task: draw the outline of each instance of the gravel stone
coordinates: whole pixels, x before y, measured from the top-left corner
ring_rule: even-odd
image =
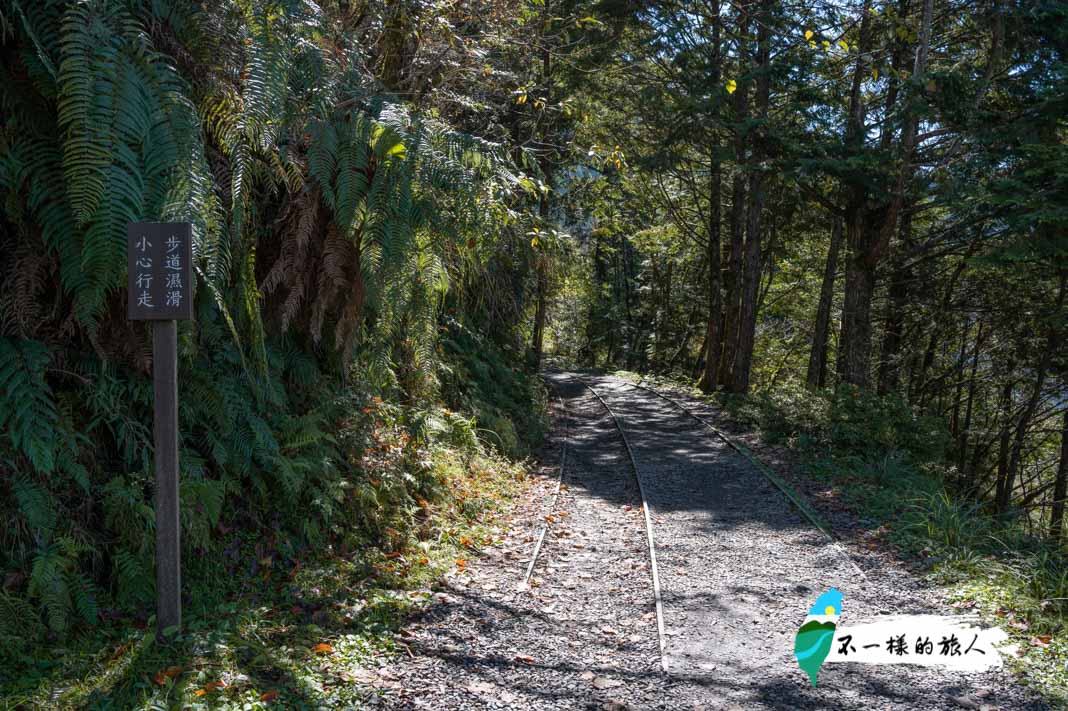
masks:
[[[674,405],[617,377],[581,374],[617,416],[632,449],[652,518],[665,618],[665,647],[661,656],[641,499],[635,473],[613,418],[573,373],[549,372],[546,378],[567,407],[554,406],[555,430],[542,449],[540,476],[531,499],[517,511],[501,548],[468,563],[466,569],[446,579],[444,594],[405,631],[411,655],[393,658],[385,670],[398,682],[385,692],[384,707],[402,709],[960,709],[960,699],[979,699],[990,709],[1046,709],[1007,669],[965,676],[925,667],[829,665],[821,669],[819,687],[813,690],[793,659],[793,636],[816,596],[833,585],[845,593],[843,620],[852,624],[882,614],[949,612],[938,593],[883,554],[854,545],[836,546],[800,516],[756,468]],[[724,416],[709,406],[673,391],[672,397],[719,426]],[[547,515],[553,517],[529,585],[522,578]],[[560,448],[567,433],[564,486],[551,511]],[[853,531],[861,527],[839,515],[831,524]]]

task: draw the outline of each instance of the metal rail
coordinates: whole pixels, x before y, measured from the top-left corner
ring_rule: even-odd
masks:
[[[650,511],[634,453],[623,429],[620,419],[595,389],[579,377],[572,375],[567,375],[587,388],[602,405],[612,418],[625,446],[638,486],[645,523],[656,612],[658,638],[661,661],[661,669],[666,672],[663,655],[666,644],[662,596],[655,550],[655,542]]]
[[[564,420],[565,424],[563,442],[561,446],[561,450],[558,477],[549,510],[550,514],[555,509],[563,484],[565,468],[565,462],[569,432],[569,415],[567,411],[566,402],[561,398],[557,398],[564,413]],[[544,519],[541,529],[524,577],[524,583],[528,584],[533,572],[541,549],[550,526],[549,519]]]
[[[650,393],[668,402],[710,430],[731,448],[740,454],[774,485],[827,539],[830,543],[861,577],[868,580],[864,572],[841,546],[838,540],[819,516],[798,494],[747,447],[736,442],[722,431],[672,398],[658,391],[643,385],[623,380],[625,384]]]

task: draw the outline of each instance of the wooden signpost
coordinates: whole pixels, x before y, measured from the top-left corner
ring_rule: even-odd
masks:
[[[156,544],[157,636],[163,638],[177,632],[181,623],[181,580],[178,457],[177,342],[177,320],[192,319],[192,274],[191,225],[187,223],[128,223],[128,319],[153,321],[153,350]]]

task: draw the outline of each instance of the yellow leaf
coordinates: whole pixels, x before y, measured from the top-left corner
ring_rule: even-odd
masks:
[[[874,80],[878,80],[879,76],[879,73],[878,68],[873,68],[871,73],[873,81]]]
[[[732,79],[727,81],[725,87],[728,94],[732,94],[736,91],[737,85],[735,80]]]
[[[527,96],[526,93],[521,93],[516,100],[516,103],[520,105],[525,104],[527,100]]]
[[[804,36],[806,40],[810,40],[814,36],[814,32],[810,30],[806,30],[804,34]]]
[[[531,239],[531,247],[533,248],[537,248],[539,244],[539,241],[537,237],[535,237]]]
[[[822,43],[823,48],[826,50],[830,48],[830,42],[827,40],[823,40]]]
[[[838,46],[842,48],[845,52],[849,50],[849,44],[844,40],[839,40],[838,42]]]
[[[324,654],[328,654],[333,653],[334,649],[330,644],[324,643],[320,643],[311,648],[315,653]]]
[[[487,77],[491,75],[493,70],[492,71],[492,67],[488,64],[485,64],[483,70],[483,75]]]

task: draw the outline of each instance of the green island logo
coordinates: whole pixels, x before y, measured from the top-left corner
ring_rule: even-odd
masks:
[[[794,648],[795,656],[800,667],[809,676],[812,687],[816,687],[818,671],[832,649],[835,631],[841,614],[843,594],[834,587],[819,596],[796,635]]]

